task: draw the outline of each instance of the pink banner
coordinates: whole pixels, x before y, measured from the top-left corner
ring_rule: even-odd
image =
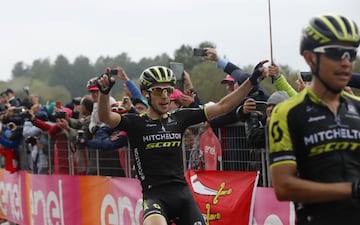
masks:
[[[141,224],[142,212],[142,198],[141,189],[138,180],[126,178],[114,178],[95,176],[37,175],[32,175],[22,171],[20,172],[11,174],[1,168],[0,173],[0,193],[2,197],[0,200],[0,217],[9,219],[9,220],[19,224],[56,224],[61,225],[70,224],[85,225],[98,224],[105,225],[116,224],[137,225]]]
[[[142,218],[142,197],[140,185],[138,179],[122,178],[115,178],[96,176],[39,175],[29,174],[23,171],[11,174],[3,169],[0,169],[0,217],[22,225],[36,225],[40,224],[47,225],[57,224],[58,225],[72,224],[81,225],[140,225]],[[280,202],[276,200],[273,190],[270,188],[256,188],[254,210],[253,225],[263,225],[267,224],[280,225],[294,225],[295,217],[293,206],[288,202]],[[222,192],[226,193],[226,189],[232,188],[231,199],[226,199],[225,203],[227,204],[234,199],[234,195],[244,187],[235,188],[237,187],[226,183]],[[224,178],[223,176],[219,176],[220,172],[212,171],[203,171],[204,174],[215,179]],[[227,195],[220,196],[217,203],[221,204]],[[205,179],[200,181],[212,188],[213,183],[207,184]],[[225,216],[227,212],[222,212],[222,220],[226,218],[232,218]],[[211,210],[216,209],[217,204],[211,204]],[[209,221],[209,225],[213,224],[217,220]],[[245,176],[248,172],[243,172]],[[247,174],[251,175],[251,171]]]
[[[276,225],[295,225],[295,213],[294,208],[292,203],[288,202],[281,202],[277,200],[273,188],[264,188],[258,187],[256,190],[255,204],[254,213],[253,225],[269,225],[267,224]]]

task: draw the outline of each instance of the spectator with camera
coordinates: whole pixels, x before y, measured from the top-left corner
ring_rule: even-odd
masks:
[[[90,164],[89,166],[89,155],[90,153],[95,151],[94,150],[86,146],[86,142],[92,139],[93,139],[93,135],[89,130],[90,119],[93,109],[93,100],[91,96],[90,95],[87,95],[83,96],[80,102],[79,108],[80,114],[81,115],[78,119],[72,118],[70,118],[69,123],[70,127],[77,130],[76,145],[78,150],[85,152],[85,161],[82,162],[83,166],[86,166],[86,174],[92,173],[90,172],[94,170],[95,170],[95,162],[93,167],[92,168]]]
[[[96,81],[97,77],[92,77],[94,78],[89,79],[86,85],[87,90],[89,93],[92,99],[93,103],[93,109],[90,117],[90,121],[88,129],[89,129],[90,133],[94,136],[99,128],[105,124],[99,120],[98,113],[98,103],[99,89],[96,84]],[[89,151],[88,154],[88,167],[87,174],[90,175],[96,175],[97,173],[96,168],[98,157],[95,151]],[[111,95],[110,100],[110,105],[116,103],[116,101]]]
[[[64,107],[59,108],[55,107],[54,111],[54,115],[56,122],[52,124],[45,122],[33,116],[32,121],[35,126],[39,127],[42,131],[47,131],[50,138],[54,139],[53,150],[54,148],[54,156],[52,157],[54,160],[54,174],[85,174],[86,168],[78,167],[79,161],[83,160],[85,155],[81,153],[76,151],[77,150],[76,146],[77,130],[70,127],[68,120],[72,117],[72,110]]]
[[[74,98],[69,102],[65,104],[65,107],[71,109],[72,111],[72,118],[77,119],[79,118],[80,114],[80,106],[82,98],[83,97],[76,97]]]
[[[23,136],[25,139],[25,148],[28,154],[28,158],[27,162],[28,164],[28,168],[32,173],[37,174],[49,174],[49,165],[48,158],[49,148],[48,139],[48,135],[39,128],[33,125],[32,121],[25,121],[23,129]]]
[[[21,102],[21,100],[15,96],[14,91],[12,89],[8,88],[6,88],[2,94],[4,96],[5,96],[7,103],[8,103],[12,106],[15,107],[19,107]]]
[[[224,58],[219,57],[216,50],[212,48],[205,48],[206,52],[206,56],[203,58],[211,61],[215,61],[217,63],[217,67],[222,70],[233,78],[235,82],[234,87],[235,89],[241,85],[246,79],[250,77],[250,74],[242,70],[237,66]],[[239,120],[244,121],[250,115],[242,115],[240,110],[240,114],[236,114],[237,108],[231,112],[221,117],[215,119],[210,122],[212,127],[219,127],[236,122]],[[259,85],[254,86],[252,90],[249,93],[239,105],[238,108],[242,105],[247,98],[252,98],[258,101],[266,101],[269,96],[267,92],[263,87]]]
[[[289,95],[284,91],[276,91],[272,94],[271,94],[266,103],[265,115],[263,111],[259,111],[254,100],[250,98],[245,101],[243,109],[245,114],[246,113],[251,115],[246,121],[246,133],[248,142],[251,147],[256,149],[265,148],[266,144],[266,129],[270,120],[272,111],[275,106],[289,98]],[[265,119],[266,123],[261,122]],[[258,118],[265,118],[262,120]]]
[[[236,108],[226,114],[211,120],[210,124],[212,128],[221,128],[221,133],[225,141],[221,144],[226,147],[223,154],[224,165],[224,169],[229,170],[243,170],[249,166],[243,163],[238,163],[245,160],[243,159],[251,157],[244,154],[248,154],[248,152],[241,152],[241,154],[237,151],[232,149],[240,149],[247,148],[247,142],[239,143],[236,139],[235,141],[226,139],[226,136],[236,136],[238,132],[230,127],[225,127],[240,121],[244,121],[250,116],[245,114],[237,114],[237,108],[241,107],[244,103],[247,98],[252,98],[258,101],[266,101],[269,96],[266,90],[257,83],[251,90],[241,101]],[[234,80],[234,89],[231,93],[235,91],[245,81],[250,77],[250,74],[242,70],[237,66],[224,58],[219,57],[217,51],[212,48],[205,48],[205,53],[204,59],[216,62],[217,67],[222,70]]]
[[[85,145],[90,149],[94,149],[99,150],[99,175],[105,176],[124,177],[125,175],[124,170],[125,164],[124,159],[120,159],[120,154],[123,147],[127,147],[128,144],[126,132],[117,130],[112,128],[107,125],[104,125],[99,128],[96,133],[92,140],[85,141]],[[127,110],[120,101],[116,103],[111,105],[111,111],[121,114],[126,113]],[[124,98],[129,100],[127,104],[131,104],[129,98]]]
[[[23,157],[21,157],[21,153],[22,131],[22,123],[18,121],[18,118],[14,120],[14,115],[17,115],[16,113],[14,114],[14,107],[8,109],[7,105],[0,105],[0,153],[5,159],[5,169],[11,172],[17,172],[18,168],[22,168],[23,162]]]

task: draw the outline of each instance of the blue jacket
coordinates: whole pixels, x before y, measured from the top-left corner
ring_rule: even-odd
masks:
[[[128,145],[127,137],[125,132],[123,131],[118,131],[105,125],[105,126],[100,127],[97,131],[95,135],[95,138],[86,142],[86,146],[92,149],[109,150],[115,150]],[[118,138],[114,140],[111,140],[111,137],[114,136],[115,134]]]

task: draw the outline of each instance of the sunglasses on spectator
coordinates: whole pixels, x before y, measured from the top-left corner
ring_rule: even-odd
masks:
[[[137,111],[141,111],[141,112],[146,110],[147,108],[144,106],[135,106],[135,108]]]
[[[152,87],[147,90],[153,94],[153,95],[158,96],[162,96],[165,90],[167,92],[165,93],[169,96],[173,93],[174,89],[175,88],[170,86],[168,87]]]
[[[313,49],[313,52],[317,53],[321,53],[325,55],[326,57],[335,61],[340,61],[347,58],[348,59],[352,62],[357,59],[356,58],[357,52],[357,48],[353,47],[348,47],[336,45],[326,45],[328,46],[324,46],[318,47]]]

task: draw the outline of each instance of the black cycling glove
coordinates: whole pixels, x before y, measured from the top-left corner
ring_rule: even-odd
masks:
[[[354,198],[358,198],[359,200],[360,196],[360,179],[358,179],[352,183],[352,197]]]
[[[263,62],[261,62],[256,65],[252,74],[249,78],[250,81],[253,86],[256,86],[259,82],[262,75],[262,73],[259,69],[263,66]]]
[[[100,75],[98,79],[101,79],[104,75],[108,77],[107,78],[109,82],[109,87],[103,87],[99,84],[97,80],[96,79],[96,84],[99,89],[100,92],[106,95],[109,94],[109,93],[111,89],[115,83],[115,81],[112,81],[111,78],[111,74],[109,73],[105,73],[101,75]]]

